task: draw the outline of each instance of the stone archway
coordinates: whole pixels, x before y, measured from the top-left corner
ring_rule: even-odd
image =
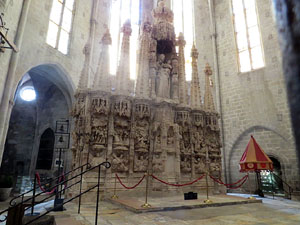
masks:
[[[261,188],[264,193],[268,193],[272,194],[283,195],[284,193],[282,178],[283,174],[282,166],[280,161],[276,157],[269,155],[269,158],[272,160],[274,169],[273,173],[267,172],[269,171],[264,171],[260,172],[260,174]]]
[[[69,115],[72,105],[74,93],[74,86],[68,76],[60,66],[52,64],[43,64],[35,67],[29,70],[21,79],[14,95],[14,105],[11,114],[3,156],[1,172],[13,174],[19,180],[16,182],[22,182],[23,177],[29,177],[35,172],[41,138],[43,133],[48,128],[55,131],[56,120],[69,119]],[[36,92],[36,99],[32,99],[28,101],[23,98],[24,89],[30,89]],[[52,170],[45,171],[45,176],[51,176],[54,172],[55,167],[51,165]],[[11,164],[12,170],[5,170],[5,168]],[[66,152],[68,158],[71,160],[71,154]],[[20,169],[16,172],[16,168],[22,168],[22,174],[20,174]]]
[[[251,135],[253,135],[256,139],[259,144],[268,155],[280,155],[282,159],[280,161],[282,166],[288,165],[290,163],[290,159],[285,156],[286,149],[292,148],[292,146],[288,139],[275,131],[269,128],[261,126],[253,126],[241,133],[233,144],[230,150],[227,155],[227,163],[226,161],[228,183],[231,183],[239,179],[244,174],[240,174],[239,169],[239,161],[249,141]],[[256,190],[255,182],[252,182],[251,189]],[[254,181],[257,177],[251,175],[251,180]],[[288,173],[288,171],[285,172]]]

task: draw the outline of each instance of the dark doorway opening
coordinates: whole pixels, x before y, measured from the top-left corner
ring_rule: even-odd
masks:
[[[36,168],[38,170],[51,170],[52,166],[53,154],[54,149],[55,137],[54,132],[52,131],[53,130],[49,128],[45,130],[41,137],[40,142],[38,155],[37,159]]]
[[[272,160],[274,169],[273,174],[267,171],[264,171],[260,172],[261,186],[263,192],[272,194],[274,191],[274,194],[279,195],[284,195],[284,192],[282,178],[282,169],[280,161],[275,158],[271,156],[268,157]]]

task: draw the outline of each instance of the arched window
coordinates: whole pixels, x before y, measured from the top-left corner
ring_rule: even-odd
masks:
[[[55,136],[53,131],[51,131],[53,130],[49,128],[45,130],[41,137],[40,142],[39,150],[37,159],[36,168],[36,169],[43,170],[51,170],[53,157],[54,146],[55,140]]]
[[[66,54],[68,53],[69,40],[72,24],[72,23],[74,0],[53,0],[52,8],[51,10],[48,29],[47,38],[46,42],[51,46],[54,48],[58,49],[61,53]]]
[[[136,58],[138,46],[139,25],[140,21],[140,9],[139,0],[112,0],[111,6],[110,21],[110,31],[112,39],[112,44],[110,48],[110,72],[112,75],[116,75],[117,68],[120,55],[120,53],[122,38],[121,28],[125,22],[129,19],[131,22],[132,31],[130,43],[130,73],[131,79],[136,79]]]
[[[191,58],[191,51],[194,40],[194,21],[193,17],[194,13],[193,1],[191,0],[172,0],[172,8],[174,15],[174,24],[176,36],[178,37],[181,32],[184,34],[184,37],[186,41],[185,52],[185,57],[186,63],[185,67],[186,71],[186,78],[187,80],[191,80],[192,71]]]
[[[233,12],[234,21],[237,47],[239,66],[239,72],[246,72],[264,67],[264,63],[262,47],[260,32],[258,24],[258,20],[255,0],[232,0]]]

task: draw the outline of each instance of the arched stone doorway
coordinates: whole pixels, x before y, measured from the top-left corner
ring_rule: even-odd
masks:
[[[50,128],[49,128],[45,130],[41,136],[40,141],[37,159],[36,162],[36,170],[51,170],[52,166],[54,149],[55,137],[53,130]]]
[[[47,151],[44,148],[43,155],[39,150],[43,141],[49,142],[50,135],[54,146],[54,132],[57,120],[69,120],[69,112],[71,110],[74,92],[74,87],[67,75],[59,66],[51,64],[37,66],[29,70],[21,79],[15,93],[14,102],[9,124],[0,173],[12,175],[15,177],[15,191],[26,191],[23,186],[30,188],[30,182],[36,170],[41,173],[41,177],[45,176],[45,178],[53,176],[57,167],[54,166],[53,158],[57,156],[52,146],[52,154],[46,154]],[[71,160],[71,153],[66,152],[64,157]],[[47,160],[47,169],[41,167]],[[47,138],[45,132],[48,132],[48,141]]]
[[[261,188],[264,193],[268,193],[272,194],[274,191],[274,194],[279,195],[284,195],[284,191],[283,187],[282,176],[283,172],[282,171],[282,166],[279,160],[276,158],[272,156],[270,156],[268,157],[272,160],[274,169],[273,174],[267,171],[264,171],[260,172],[261,186]]]

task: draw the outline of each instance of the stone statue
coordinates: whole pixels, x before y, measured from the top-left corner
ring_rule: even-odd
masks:
[[[158,81],[159,79],[158,87],[157,96],[163,98],[170,98],[170,75],[172,67],[170,64],[170,61],[166,62],[168,63],[164,63],[159,67],[158,74]],[[164,59],[164,55],[160,55],[163,56]]]

